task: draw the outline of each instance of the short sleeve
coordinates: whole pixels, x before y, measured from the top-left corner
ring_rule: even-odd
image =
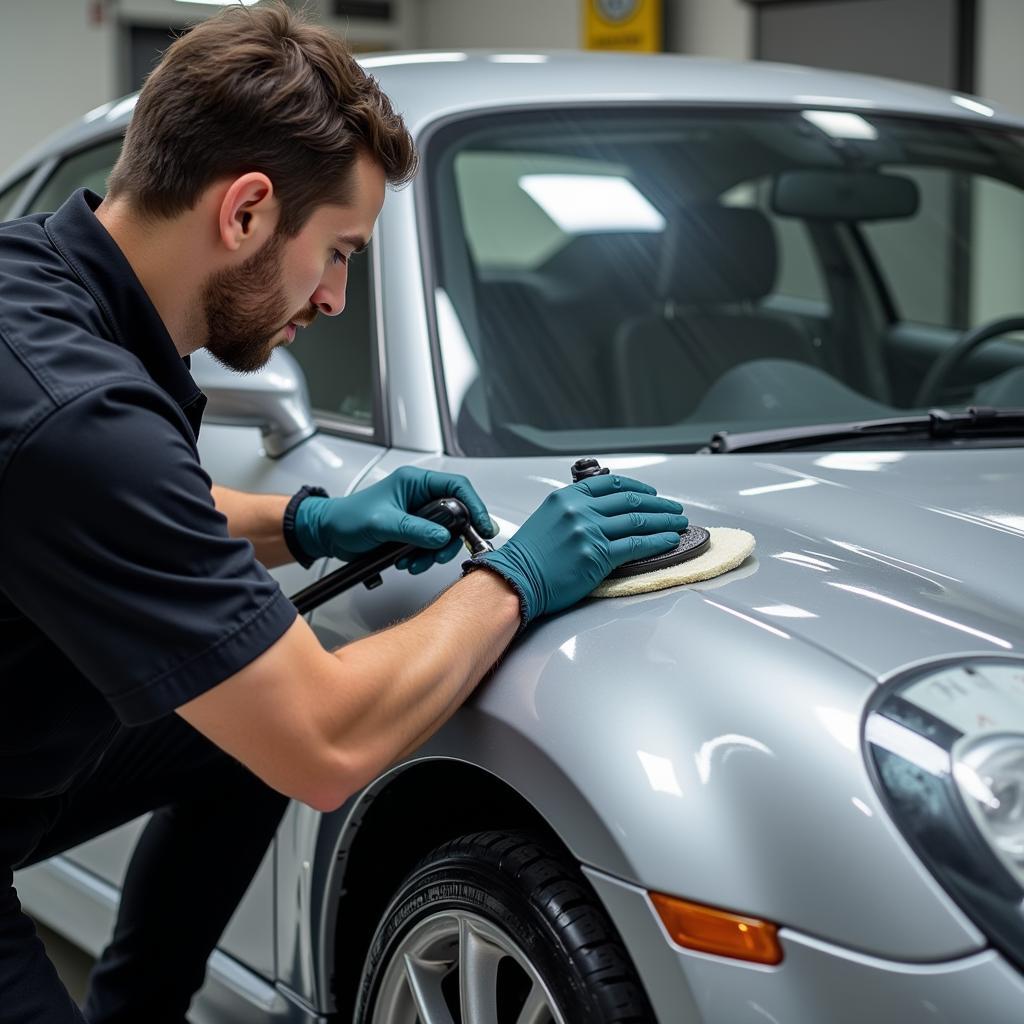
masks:
[[[218,511],[182,412],[157,386],[125,379],[84,393],[50,414],[17,450],[0,482],[0,586],[12,602],[42,630],[100,692],[125,724],[136,725],[161,717],[237,672],[278,640],[295,619],[296,611],[255,555],[249,541],[229,537],[225,517]]]

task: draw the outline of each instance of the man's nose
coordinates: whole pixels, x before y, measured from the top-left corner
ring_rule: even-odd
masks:
[[[344,279],[340,284],[332,286],[324,282],[319,285],[311,297],[311,303],[323,314],[329,316],[335,316],[341,313],[345,306],[345,284]]]

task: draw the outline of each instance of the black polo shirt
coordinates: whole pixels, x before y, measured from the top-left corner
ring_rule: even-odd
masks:
[[[140,725],[165,715],[235,673],[272,645],[294,620],[296,611],[255,556],[249,541],[229,538],[225,518],[216,510],[196,446],[205,399],[124,255],[94,215],[100,197],[80,189],[53,215],[35,215],[0,225],[0,797],[36,797],[63,791],[79,772],[88,771],[120,727]]]

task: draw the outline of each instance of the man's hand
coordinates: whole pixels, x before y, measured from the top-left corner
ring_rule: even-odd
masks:
[[[447,529],[412,514],[433,499],[450,496],[459,499],[468,509],[473,525],[485,537],[492,537],[498,532],[482,501],[465,476],[402,467],[381,481],[350,496],[339,498],[306,497],[298,506],[295,522],[295,535],[303,550],[313,558],[328,556],[350,561],[388,542],[415,544],[422,550],[398,562],[397,567],[418,575],[434,564],[449,562],[459,553],[462,538],[453,538]]]
[[[478,557],[474,564],[489,567],[509,581],[519,594],[522,606],[523,626],[538,616],[565,609],[591,592],[611,571],[626,562],[668,553],[679,541],[679,534],[689,526],[681,504],[671,499],[658,497],[653,487],[627,477],[604,475],[591,477],[551,493],[508,542],[494,552]]]

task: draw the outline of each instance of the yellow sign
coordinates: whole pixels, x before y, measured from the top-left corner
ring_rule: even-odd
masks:
[[[587,49],[647,52],[660,52],[663,48],[663,23],[662,0],[583,0],[585,12],[584,44]]]

